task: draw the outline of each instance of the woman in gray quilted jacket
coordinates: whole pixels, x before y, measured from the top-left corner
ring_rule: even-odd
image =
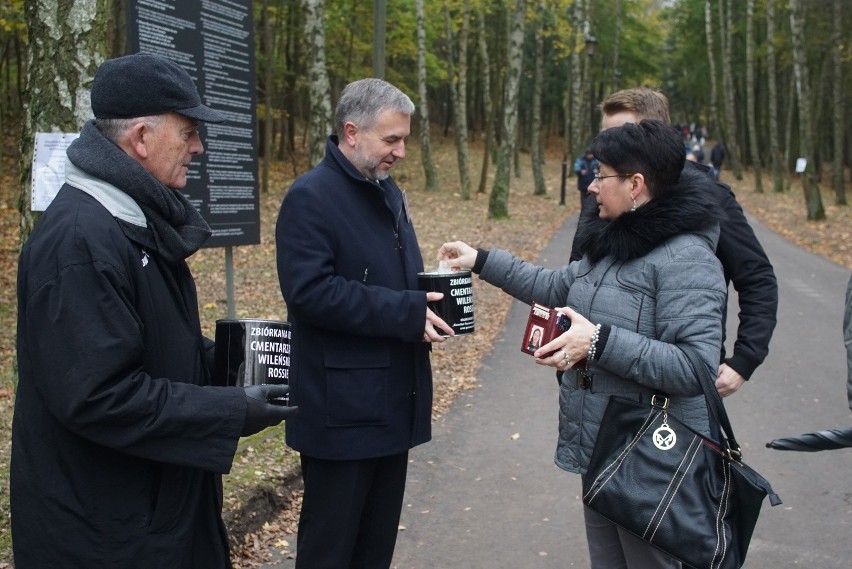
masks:
[[[611,394],[647,402],[656,391],[670,395],[670,412],[699,432],[711,434],[701,382],[715,382],[722,338],[722,314],[726,293],[722,269],[714,253],[718,232],[719,209],[710,177],[684,168],[685,154],[679,136],[670,126],[658,121],[648,120],[605,130],[594,139],[591,148],[601,167],[589,189],[598,202],[599,218],[587,225],[582,236],[584,258],[552,271],[524,261],[501,249],[477,250],[462,242],[445,243],[437,256],[454,269],[471,269],[483,279],[525,303],[536,302],[556,307],[571,320],[571,329],[536,350],[536,364],[555,367],[560,381],[559,433],[555,461],[562,470],[584,474],[594,447],[600,422]],[[680,568],[682,564],[586,508],[585,519],[592,569]],[[687,346],[700,356],[701,369],[694,370],[683,350]]]

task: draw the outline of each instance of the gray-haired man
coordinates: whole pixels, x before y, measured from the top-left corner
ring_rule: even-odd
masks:
[[[287,423],[287,444],[300,452],[305,491],[298,532],[296,566],[302,569],[379,568],[391,566],[404,490],[409,449],[430,439],[432,386],[429,356],[430,342],[445,340],[435,330],[453,331],[427,307],[427,300],[437,300],[443,295],[418,291],[417,275],[424,267],[405,196],[388,174],[396,162],[404,158],[414,104],[395,86],[378,79],[366,79],[346,85],[337,106],[335,125],[323,162],[294,182],[283,201],[276,231],[278,274],[294,332],[291,353],[291,399],[301,409],[299,417]]]

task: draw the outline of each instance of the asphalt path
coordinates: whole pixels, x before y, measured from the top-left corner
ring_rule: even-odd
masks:
[[[465,393],[433,425],[433,441],[413,449],[394,563],[396,569],[587,568],[589,563],[582,520],[580,477],[560,470],[553,464],[557,427],[557,387],[552,368],[537,366],[519,349],[529,307],[514,301],[503,329],[478,373],[478,388]],[[831,569],[852,567],[852,449],[805,453],[767,449],[764,444],[774,438],[852,425],[846,398],[846,363],[841,330],[845,292],[850,270],[802,250],[749,219],[774,266],[779,283],[778,324],[770,346],[770,355],[749,382],[725,402],[746,462],[766,477],[785,503],[772,509],[765,500],[744,568],[748,569],[787,568]],[[559,230],[539,258],[537,263],[554,268],[567,262],[576,221],[575,215]],[[729,338],[736,332],[736,305],[733,289],[729,317]],[[263,567],[280,569],[293,567],[293,560],[281,560]],[[294,546],[295,536],[286,536]]]

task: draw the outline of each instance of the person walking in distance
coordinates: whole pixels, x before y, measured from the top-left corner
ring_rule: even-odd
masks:
[[[581,209],[583,201],[588,194],[588,188],[594,179],[595,175],[599,172],[599,164],[589,149],[586,149],[585,153],[574,162],[574,171],[577,176],[577,186],[579,195]]]

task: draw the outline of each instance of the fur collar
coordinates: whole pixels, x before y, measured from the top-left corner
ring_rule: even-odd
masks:
[[[593,263],[611,255],[617,261],[625,261],[643,256],[674,236],[687,233],[704,233],[720,221],[723,216],[715,183],[709,176],[693,168],[685,167],[675,188],[666,196],[654,199],[632,212],[627,212],[612,221],[601,220],[597,215],[597,209],[593,213],[594,217],[587,217],[579,241],[581,248]]]

